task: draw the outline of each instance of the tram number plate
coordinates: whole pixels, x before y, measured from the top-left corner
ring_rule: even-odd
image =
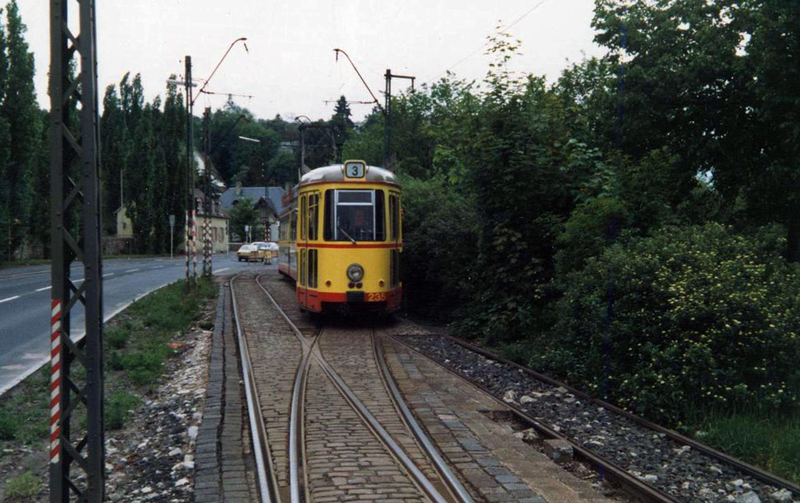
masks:
[[[347,162],[345,170],[347,178],[363,178],[365,173],[365,164],[360,162]]]
[[[367,296],[367,301],[370,302],[377,302],[386,301],[387,299],[387,293],[385,292],[376,292],[372,293],[368,293]]]

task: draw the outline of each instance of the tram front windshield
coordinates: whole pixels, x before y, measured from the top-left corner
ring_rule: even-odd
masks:
[[[330,190],[326,192],[325,239],[333,241],[385,241],[384,224],[384,200],[382,191],[368,190]]]

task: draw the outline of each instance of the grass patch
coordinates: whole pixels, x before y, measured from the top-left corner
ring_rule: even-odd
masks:
[[[138,405],[139,401],[128,389],[132,383],[141,387],[153,386],[162,374],[167,360],[175,351],[169,344],[201,316],[204,301],[216,297],[216,288],[211,281],[202,279],[199,288],[184,296],[184,281],[176,282],[133,303],[117,320],[107,324],[104,333],[106,408],[106,423],[108,428],[118,429],[123,427],[128,418],[128,411]],[[49,430],[49,364],[0,399],[0,451],[7,445],[32,445],[46,441]],[[76,362],[72,370],[72,377],[81,387],[85,379],[85,370]],[[74,426],[81,427],[85,422],[85,409],[78,406],[73,415]]]
[[[46,366],[25,380],[15,389],[4,396],[0,403],[0,444],[10,440],[29,444],[38,440],[46,439],[48,434],[49,400],[49,366]]]
[[[23,501],[37,496],[42,485],[39,479],[31,472],[25,472],[19,476],[9,480],[5,488],[5,501]]]
[[[701,422],[701,430],[705,433],[699,440],[747,462],[763,468],[774,474],[796,483],[800,483],[800,417],[796,414],[772,417],[761,417],[755,414],[743,414],[725,415],[714,413]]]
[[[130,330],[124,330],[117,328],[112,328],[104,332],[104,340],[108,347],[114,349],[121,349],[125,347],[130,337]]]
[[[116,390],[107,399],[107,405],[105,409],[106,417],[105,416],[106,429],[113,430],[121,429],[127,421],[131,409],[137,407],[141,402],[139,398],[127,391],[123,390]]]

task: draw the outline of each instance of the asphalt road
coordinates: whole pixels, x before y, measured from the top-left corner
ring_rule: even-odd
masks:
[[[50,305],[51,297],[50,266],[31,266],[0,270],[0,395],[45,363],[49,357]],[[164,258],[136,259],[108,259],[103,262],[104,319],[108,320],[136,299],[158,288],[185,277],[185,258],[179,257],[174,259]],[[213,264],[214,274],[230,274],[240,270],[274,267],[257,263],[238,262],[234,253],[215,256]],[[71,336],[75,339],[84,333],[84,318],[83,307],[78,302],[71,316],[72,327]],[[83,277],[83,267],[79,264],[71,269],[71,275],[78,283]],[[201,269],[202,261],[201,256],[197,269]]]

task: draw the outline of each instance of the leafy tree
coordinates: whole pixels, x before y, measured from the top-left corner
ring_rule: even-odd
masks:
[[[750,36],[749,43],[743,45],[748,72],[748,89],[754,97],[754,104],[748,110],[752,125],[749,129],[748,154],[745,163],[739,163],[725,169],[715,170],[714,175],[720,187],[733,202],[741,194],[746,201],[748,217],[758,223],[777,221],[785,225],[788,231],[788,258],[795,262],[800,261],[800,138],[800,68],[797,63],[800,52],[800,3],[775,0],[754,0],[743,3],[740,16],[745,20],[742,30]]]
[[[163,112],[160,116],[160,123],[157,127],[157,147],[160,151],[159,156],[163,155],[165,172],[164,178],[167,182],[164,200],[166,205],[163,210],[162,219],[168,224],[168,215],[175,215],[178,222],[182,221],[187,198],[186,189],[187,185],[186,152],[185,144],[186,132],[186,112],[183,103],[183,97],[174,84],[168,84]]]
[[[255,209],[254,204],[251,198],[243,198],[238,200],[239,202],[228,212],[231,234],[238,236],[242,239],[246,238],[245,226],[250,226],[250,236],[258,236],[263,235],[263,225],[261,221],[261,217],[258,210]]]
[[[332,127],[336,145],[338,150],[341,151],[341,147],[345,142],[349,136],[354,125],[351,119],[351,111],[346,99],[343,95],[337,100],[335,108],[334,114],[329,121],[329,125]]]
[[[343,159],[362,159],[370,165],[383,166],[383,157],[384,119],[382,114],[372,112],[364,122],[345,143],[342,148],[342,153]]]
[[[130,135],[127,130],[125,114],[120,105],[115,85],[109,85],[106,89],[103,101],[103,113],[100,119],[100,137],[102,152],[103,189],[104,209],[103,219],[106,229],[106,233],[116,233],[116,220],[115,213],[124,201],[122,191],[124,187],[122,176],[127,167],[132,148]]]
[[[9,168],[10,146],[10,126],[4,115],[0,112],[0,179],[6,180]],[[7,40],[5,26],[2,19],[4,10],[0,9],[0,108],[5,95],[8,79]],[[0,232],[0,265],[7,259],[12,245],[8,240],[8,235],[4,232]],[[11,218],[9,204],[0,204],[0,229],[4,230],[8,229]],[[0,183],[0,199],[10,202],[9,186]]]
[[[408,308],[429,317],[445,320],[450,318],[456,310],[469,301],[469,297],[475,290],[472,284],[477,279],[476,263],[479,250],[477,246],[479,229],[475,202],[445,182],[444,177],[438,177],[428,180],[421,180],[406,176],[400,176],[403,187],[403,213],[404,252],[401,256],[404,288]]]
[[[605,148],[616,148],[635,163],[665,147],[674,158],[665,168],[674,187],[667,203],[673,207],[691,199],[691,194],[697,187],[697,174],[714,173],[714,179],[722,181],[725,173],[738,172],[752,160],[753,122],[749,111],[756,107],[748,84],[751,78],[740,50],[743,30],[739,3],[732,0],[710,1],[689,0],[632,2],[622,0],[597,0],[593,25],[597,32],[595,40],[610,50],[606,61],[590,61],[580,71],[568,73],[562,81],[562,87],[579,100],[578,111],[591,110],[587,126],[604,139]],[[604,120],[596,120],[598,107],[605,108]]]
[[[7,155],[2,174],[4,191],[2,195],[5,202],[5,219],[11,234],[11,242],[6,245],[13,250],[17,248],[21,243],[26,230],[30,225],[30,214],[34,199],[32,188],[34,172],[36,174],[36,159],[39,146],[39,114],[33,82],[34,70],[34,56],[28,49],[28,45],[24,38],[26,27],[21,20],[16,0],[12,0],[6,7],[7,34],[4,40],[6,51],[6,58],[0,57],[0,90],[4,91],[0,105],[0,127],[7,132],[7,143],[0,141],[0,163],[3,163],[3,156]],[[7,77],[2,76],[7,72]]]

